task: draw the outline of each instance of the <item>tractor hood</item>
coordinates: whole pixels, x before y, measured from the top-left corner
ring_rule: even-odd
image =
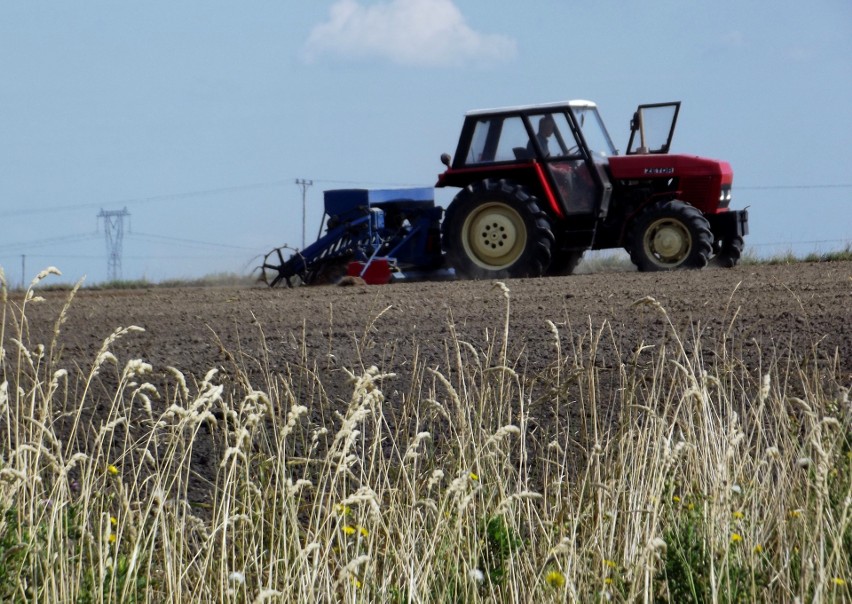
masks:
[[[726,211],[731,198],[731,187],[733,179],[733,172],[728,162],[688,155],[676,155],[660,154],[646,155],[616,156],[609,158],[610,178],[617,183],[643,181],[648,182],[665,183],[666,189],[670,186],[680,200],[691,204],[706,214]]]
[[[658,155],[637,155],[613,156],[608,159],[611,178],[615,180],[640,180],[666,178],[686,178],[707,177],[711,179],[718,179],[720,185],[731,185],[733,178],[733,172],[728,162],[695,156],[671,154]]]

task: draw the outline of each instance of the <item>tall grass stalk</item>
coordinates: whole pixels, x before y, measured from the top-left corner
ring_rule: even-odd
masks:
[[[26,309],[39,301],[33,290],[35,280],[20,304],[11,303],[2,282],[0,429],[0,599],[7,601],[104,602],[374,601],[378,602],[749,601],[841,601],[850,597],[852,534],[852,453],[848,384],[840,384],[838,362],[818,364],[803,350],[747,367],[726,335],[707,343],[698,325],[687,338],[653,298],[640,299],[633,311],[661,315],[669,326],[663,339],[603,357],[604,348],[620,341],[609,323],[576,331],[552,320],[543,325],[553,340],[552,362],[545,371],[527,376],[511,358],[510,290],[501,283],[494,295],[506,305],[506,321],[489,333],[483,351],[466,342],[451,322],[444,366],[426,367],[416,361],[408,378],[371,367],[348,368],[349,400],[333,400],[323,382],[329,358],[311,359],[303,345],[301,362],[276,375],[269,370],[271,350],[261,350],[262,390],[251,383],[251,372],[235,361],[203,376],[187,376],[178,368],[153,368],[142,359],[119,360],[111,350],[116,340],[133,338],[134,326],[115,329],[87,370],[61,369],[61,328],[73,291],[56,321],[53,340],[43,345],[30,340]],[[198,494],[200,457],[210,462],[212,483]],[[95,400],[95,385],[113,384],[108,398]]]

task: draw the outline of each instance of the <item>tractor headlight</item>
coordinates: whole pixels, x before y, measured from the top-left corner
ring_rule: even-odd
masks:
[[[732,194],[730,186],[725,186],[721,189],[719,201],[720,207],[726,208],[730,203],[732,196]]]

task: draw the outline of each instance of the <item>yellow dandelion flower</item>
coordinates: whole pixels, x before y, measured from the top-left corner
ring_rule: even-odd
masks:
[[[675,503],[679,503],[681,502],[681,498],[678,496],[676,495],[672,497],[672,501]]]
[[[788,514],[790,518],[795,519],[800,517],[802,513],[798,510],[791,510]]]
[[[108,542],[113,545],[116,541],[116,535],[114,534],[110,534],[108,538]]]
[[[362,585],[361,581],[355,577],[352,577],[352,582],[353,586],[357,589],[361,589]]]
[[[837,586],[844,586],[848,583],[842,578],[838,577],[834,577],[832,581]]]
[[[479,480],[479,476],[475,473],[471,472],[469,475],[469,478],[474,481],[478,481]]]
[[[356,528],[350,525],[346,525],[342,527],[342,531],[347,535],[354,535],[356,532]]]
[[[731,514],[733,518],[739,520],[743,519],[746,515],[741,511],[735,511]]]
[[[358,526],[358,531],[362,537],[366,537],[369,536],[369,531],[366,527]]]
[[[110,522],[112,526],[117,526],[118,521],[116,517],[114,516],[110,516]]]
[[[741,542],[743,541],[743,537],[737,533],[733,533],[731,536],[731,543],[736,543]]]
[[[559,571],[554,570],[547,573],[545,580],[550,586],[556,588],[560,588],[564,586],[565,582],[565,576]]]
[[[690,511],[694,510],[694,504],[690,502],[690,503],[687,504],[687,510]]]
[[[114,465],[110,464],[107,467],[107,471],[109,474],[114,476],[118,474],[119,472],[118,468]]]
[[[606,577],[603,582],[607,585],[612,585],[613,581],[614,580],[610,577]]]
[[[763,552],[763,547],[759,544],[758,544],[753,548],[753,552],[757,554],[759,554]]]
[[[616,568],[617,566],[616,562],[615,562],[611,560],[605,559],[604,564],[608,567],[612,569]]]
[[[343,515],[345,516],[350,514],[352,509],[348,506],[341,504],[336,504],[335,506],[335,510],[338,514]]]

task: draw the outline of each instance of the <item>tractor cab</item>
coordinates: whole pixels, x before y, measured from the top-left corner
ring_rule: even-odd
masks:
[[[610,187],[605,168],[608,158],[617,152],[593,102],[585,101],[572,101],[565,103],[469,112],[466,118],[452,165],[439,178],[437,186],[465,186],[472,176],[481,177],[511,174],[513,179],[532,185],[540,182],[541,200],[558,217],[606,213]]]

